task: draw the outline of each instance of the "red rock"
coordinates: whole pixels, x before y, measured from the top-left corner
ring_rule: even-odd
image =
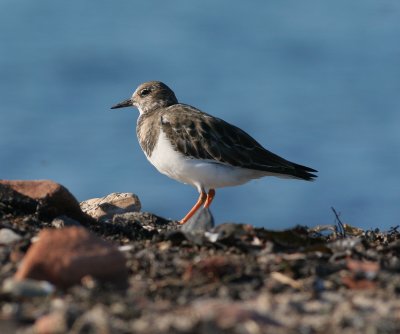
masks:
[[[13,190],[9,185],[4,184],[3,185],[4,181],[0,180],[0,202],[4,205],[1,212],[10,213],[14,215],[20,213],[27,214],[31,214],[35,213],[38,205],[38,202]]]
[[[375,281],[373,281],[365,279],[357,279],[353,277],[349,276],[344,276],[346,277],[342,277],[342,283],[348,288],[354,290],[361,290],[372,289],[376,288],[377,284]]]
[[[371,289],[375,288],[377,284],[374,280],[378,274],[380,267],[378,262],[365,261],[361,261],[352,259],[347,259],[346,264],[351,274],[343,277],[342,278],[342,283],[350,289],[360,290],[367,289]]]
[[[10,254],[10,261],[14,263],[21,261],[24,255],[24,254],[21,250],[17,248],[18,249],[13,249]]]
[[[346,262],[347,268],[351,271],[357,273],[363,273],[369,276],[376,276],[380,269],[380,266],[378,262],[365,261],[361,261],[350,259],[349,258]]]
[[[2,191],[6,192],[6,188],[37,202],[39,214],[40,218],[51,219],[61,215],[65,215],[81,222],[84,221],[89,221],[92,219],[81,211],[79,203],[71,193],[63,186],[55,182],[48,180],[0,180],[0,184],[3,189]],[[8,192],[6,196],[11,196]]]
[[[65,288],[73,285],[79,283],[83,277],[89,275],[101,281],[111,282],[118,285],[125,285],[127,278],[127,271],[123,254],[114,246],[107,241],[103,240],[81,227],[70,227],[59,230],[44,230],[39,233],[39,240],[30,247],[15,275],[15,279],[23,279],[28,278],[48,281],[59,287]]]

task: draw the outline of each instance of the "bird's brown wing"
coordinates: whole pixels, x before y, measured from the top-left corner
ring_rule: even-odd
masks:
[[[317,176],[311,173],[317,170],[290,162],[269,151],[264,148],[254,139],[244,131],[218,118],[206,114],[191,106],[182,104],[177,104],[167,108],[161,115],[160,121],[162,130],[173,145],[174,149],[192,158],[209,160],[218,163],[278,174],[291,176],[306,180],[311,180]]]

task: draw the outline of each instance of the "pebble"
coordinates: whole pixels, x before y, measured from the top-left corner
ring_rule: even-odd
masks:
[[[7,278],[9,279],[4,280],[2,287],[2,292],[9,294],[16,297],[43,297],[52,294],[56,288],[48,282],[44,281],[40,281],[29,279],[20,280],[16,280],[12,278]]]
[[[67,321],[66,317],[65,312],[59,311],[55,311],[51,313],[44,315],[38,319],[36,321],[34,325],[34,333],[39,334],[56,334],[67,333],[68,331]]]
[[[21,236],[16,233],[10,229],[4,228],[2,229],[0,229],[0,244],[5,245],[13,244],[14,243],[20,240],[21,240]]]
[[[63,216],[56,217],[56,218],[52,220],[51,225],[56,228],[58,229],[66,227],[79,226],[81,226],[81,224],[75,220],[66,216],[63,215]]]
[[[203,208],[203,207],[197,211],[185,224],[181,226],[181,230],[184,232],[195,233],[203,233],[213,228],[215,224],[213,216],[211,212],[208,208]]]

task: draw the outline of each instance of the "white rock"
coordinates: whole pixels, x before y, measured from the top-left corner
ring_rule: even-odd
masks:
[[[97,220],[102,220],[111,219],[114,215],[119,214],[130,212],[138,212],[141,208],[141,204],[139,198],[135,194],[131,193],[113,193],[101,198],[95,198],[84,201],[80,203],[80,206],[83,212],[84,212],[92,217]]]
[[[2,229],[0,229],[0,244],[7,245],[8,245],[20,240],[22,237],[10,229],[4,228]]]

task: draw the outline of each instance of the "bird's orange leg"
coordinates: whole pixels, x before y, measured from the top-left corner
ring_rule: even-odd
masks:
[[[208,197],[205,192],[201,192],[198,199],[196,203],[193,207],[179,223],[181,224],[185,224],[196,212],[206,200]]]
[[[207,196],[206,200],[204,204],[204,208],[208,208],[211,204],[215,196],[215,192],[216,193],[214,189],[210,189],[207,195]]]

